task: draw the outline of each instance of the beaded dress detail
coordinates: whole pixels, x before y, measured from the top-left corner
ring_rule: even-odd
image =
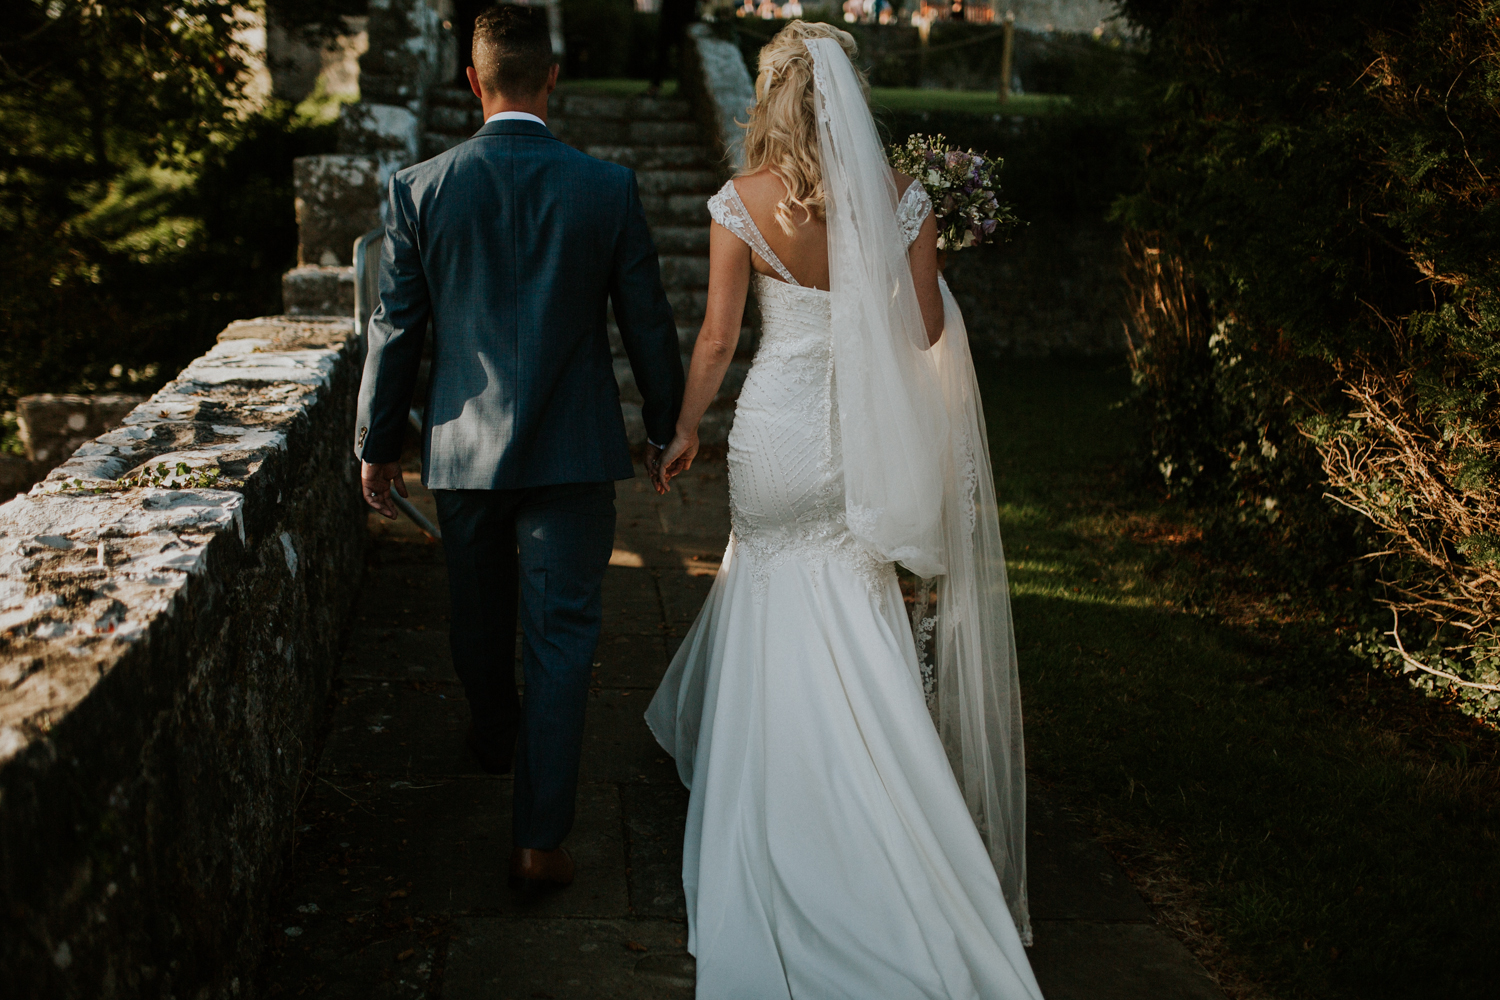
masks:
[[[742,240],[782,277],[780,281],[756,272],[751,281],[762,312],[762,339],[738,401],[728,454],[733,537],[738,555],[751,562],[757,592],[762,595],[773,569],[789,557],[839,558],[877,595],[893,571],[849,533],[846,523],[842,471],[838,464],[838,428],[832,412],[834,372],[830,333],[830,302],[827,292],[801,286],[767,244],[730,180],[708,203],[712,218]],[[911,183],[898,202],[897,219],[905,245],[910,246],[931,210],[930,198],[920,183]]]

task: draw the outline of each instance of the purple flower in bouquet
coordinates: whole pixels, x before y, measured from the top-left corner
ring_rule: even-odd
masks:
[[[892,166],[923,183],[933,201],[938,233],[937,249],[949,252],[995,240],[1017,223],[1010,206],[999,199],[999,174],[1004,162],[974,152],[949,146],[942,135],[912,135],[903,146],[894,146],[889,151],[889,159]]]

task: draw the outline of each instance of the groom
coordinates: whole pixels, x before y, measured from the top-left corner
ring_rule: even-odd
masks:
[[[396,516],[389,489],[407,495],[398,460],[429,322],[434,342],[423,432],[422,477],[437,499],[450,585],[452,655],[473,715],[470,744],[486,771],[515,774],[511,884],[516,887],[566,885],[573,879],[573,860],[559,847],[572,826],[590,667],[601,628],[603,575],[610,559],[615,522],[614,481],[634,476],[605,323],[610,302],[643,402],[649,440],[670,441],[684,389],[675,327],[633,171],[583,155],[554,138],[546,125],[548,98],[558,78],[544,7],[491,7],[476,20],[469,80],[487,118],[483,127],[460,147],[397,173],[391,182],[380,273],[380,304],[372,316],[356,426],[364,500],[387,518]],[[523,631],[524,702],[516,696],[514,650],[518,605]],[[654,473],[659,451],[651,446],[646,461]]]

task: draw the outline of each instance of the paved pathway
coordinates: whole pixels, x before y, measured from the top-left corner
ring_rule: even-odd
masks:
[[[577,828],[568,842],[581,872],[575,886],[526,907],[506,888],[511,780],[485,775],[462,747],[468,713],[447,652],[447,586],[439,548],[406,523],[373,522],[369,573],[344,655],[326,745],[297,819],[298,843],[288,883],[276,906],[273,941],[261,975],[266,995],[332,998],[443,998],[447,1000],[685,998],[693,995],[679,876],[686,792],[640,718],[652,691],[707,591],[729,529],[723,463],[700,462],[665,499],[648,490],[643,479],[619,484],[619,531],[605,592],[605,622],[588,713]],[[1033,803],[1030,872],[1037,941],[1032,960],[1049,1000],[1223,1000],[1182,945],[1157,928],[1124,875],[1086,831],[1046,804]],[[429,497],[415,501],[434,517]]]

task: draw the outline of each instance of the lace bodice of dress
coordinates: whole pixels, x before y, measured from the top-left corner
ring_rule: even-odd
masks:
[[[847,529],[838,423],[833,414],[834,376],[831,330],[831,301],[828,292],[799,285],[763,239],[730,181],[708,204],[713,218],[745,242],[782,277],[782,281],[757,272],[751,279],[763,318],[760,343],[739,398],[729,444],[730,507],[736,552],[754,566],[753,578],[762,586],[777,566],[793,557],[814,568],[831,557],[853,568],[875,593],[883,584],[891,566],[868,551]],[[897,218],[908,246],[932,207],[925,191],[915,182],[901,199]]]

